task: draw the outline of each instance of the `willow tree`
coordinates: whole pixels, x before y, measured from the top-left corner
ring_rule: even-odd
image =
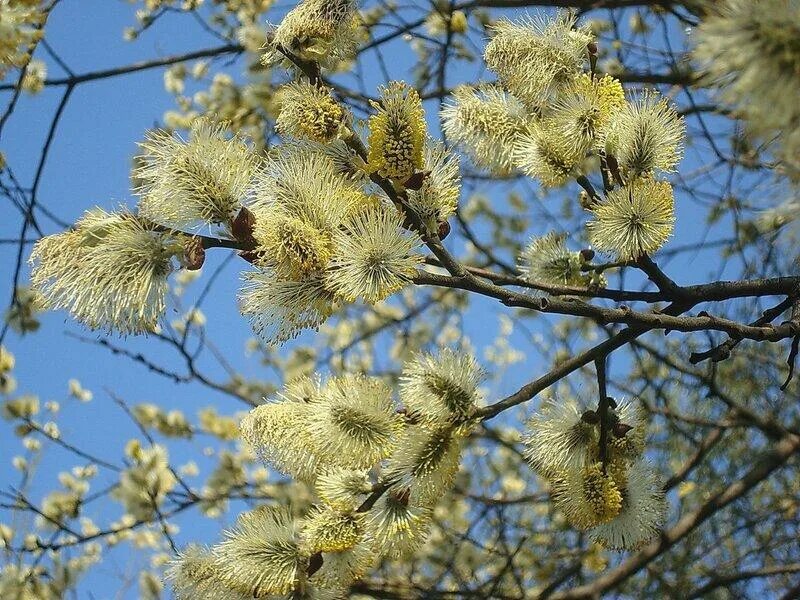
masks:
[[[357,4],[351,0],[304,0],[286,13],[269,0],[145,1],[125,35],[132,41],[169,13],[200,21],[224,45],[116,69],[48,78],[49,67],[68,68],[46,41],[48,19],[58,19],[58,2],[1,0],[0,59],[8,101],[0,127],[29,94],[63,91],[31,188],[16,181],[13,148],[5,148],[2,191],[21,211],[19,250],[2,354],[3,412],[24,450],[12,459],[23,483],[4,490],[2,598],[44,598],[107,593],[80,579],[122,545],[127,559],[143,554],[149,567],[137,575],[140,597],[217,598],[589,598],[609,593],[630,597],[796,597],[800,592],[799,481],[792,462],[800,446],[794,365],[800,342],[800,286],[793,243],[800,147],[800,3],[795,0],[502,2],[495,0]],[[46,236],[36,217],[49,214],[36,190],[64,107],[79,84],[160,67],[177,105],[154,131],[143,132],[131,173],[133,203],[91,208],[74,224]],[[74,404],[114,400],[138,429],[103,456],[83,450],[96,424],[62,435],[53,402],[40,407],[35,382],[14,382],[14,339],[38,330],[41,312],[61,310],[94,334],[82,338],[115,354],[114,365],[228,396],[210,404],[194,391],[189,415],[157,403],[130,404],[125,388],[96,398],[76,380],[69,383]],[[253,380],[236,372],[236,356],[222,356],[205,331],[225,303],[214,282],[227,274],[206,264],[241,265],[238,307],[256,336],[243,342],[270,374]],[[28,486],[44,470],[46,447],[73,458],[75,469],[60,474],[58,487],[33,498]],[[168,364],[132,347],[134,335],[175,350]],[[218,518],[216,540],[203,539],[191,524]],[[200,461],[177,465],[173,449],[189,443]],[[199,358],[209,348],[225,373]],[[206,286],[193,296],[186,290],[195,279]],[[395,69],[399,52],[413,67]]]

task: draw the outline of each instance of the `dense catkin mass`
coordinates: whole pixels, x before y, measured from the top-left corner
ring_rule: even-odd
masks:
[[[581,155],[585,154],[598,145],[604,134],[614,114],[624,106],[625,100],[623,88],[619,81],[607,75],[599,79],[582,74],[561,92],[548,113],[542,120],[542,126],[556,133],[573,145],[575,152]]]
[[[626,104],[614,114],[608,126],[605,141],[605,152],[616,157],[624,177],[630,179],[660,171],[672,171],[682,157],[685,128],[683,120],[671,104],[656,93],[647,91]]]
[[[432,427],[420,425],[407,428],[399,438],[396,449],[389,459],[387,470],[387,478],[397,482],[399,489],[407,489],[411,501],[416,504],[427,505],[434,503],[451,487],[459,467],[464,436],[468,433],[464,428],[455,428],[451,426]]]
[[[14,0],[0,0],[0,79],[4,78],[8,68],[20,68],[30,59],[30,55],[36,44],[43,36],[42,26],[44,25],[45,17],[38,2]]]
[[[345,597],[350,593],[350,586],[357,580],[365,576],[376,562],[376,554],[368,540],[362,535],[355,545],[345,550],[324,553],[322,567],[309,577],[309,583],[315,586],[314,597],[320,600],[326,599],[335,600]]]
[[[269,503],[244,513],[220,543],[209,549],[190,547],[171,565],[170,574],[179,600],[344,599],[372,565],[418,550],[432,529],[440,542],[473,517],[467,501],[480,501],[501,519],[539,498],[522,494],[526,481],[499,473],[485,497],[466,489],[484,478],[468,471],[519,457],[518,444],[506,430],[483,424],[505,409],[531,399],[543,378],[483,410],[485,373],[464,341],[431,354],[417,349],[458,339],[461,330],[448,320],[461,306],[461,291],[480,293],[517,308],[530,306],[503,286],[542,289],[568,298],[540,305],[541,312],[592,315],[590,300],[661,299],[670,294],[616,289],[595,295],[603,273],[656,252],[671,236],[675,218],[672,186],[656,177],[675,168],[682,154],[684,124],[673,105],[652,91],[628,101],[619,80],[596,72],[597,48],[592,34],[570,14],[493,23],[485,57],[498,80],[485,86],[456,88],[441,111],[443,133],[492,176],[532,176],[542,187],[581,184],[581,206],[592,215],[587,234],[594,248],[614,255],[619,264],[593,263],[593,250],[570,251],[566,234],[553,232],[531,239],[519,257],[519,278],[473,236],[467,217],[457,213],[461,185],[460,164],[445,143],[429,138],[420,92],[398,80],[382,87],[364,137],[344,104],[359,105],[356,97],[327,88],[327,69],[353,54],[358,42],[359,17],[353,0],[302,0],[266,41],[268,58],[289,57],[303,79],[285,85],[266,111],[282,139],[262,151],[213,121],[195,120],[186,140],[165,131],[149,133],[136,160],[138,212],[91,210],[72,229],[37,241],[31,258],[34,290],[51,308],[64,308],[90,327],[135,334],[156,330],[166,307],[167,279],[175,263],[198,266],[207,248],[231,248],[249,265],[238,297],[241,311],[266,343],[280,343],[321,325],[340,308],[358,300],[374,306],[413,283],[449,287],[418,302],[412,293],[373,309],[352,306],[333,326],[324,353],[298,343],[285,358],[255,343],[265,363],[290,378],[329,365],[329,378],[298,376],[274,394],[271,382],[216,384],[199,375],[186,344],[205,321],[196,306],[172,324],[183,337],[178,345],[192,377],[251,402],[254,407],[240,423],[204,410],[196,430],[179,410],[168,413],[144,403],[129,411],[143,431],[186,440],[199,433],[232,443],[240,436],[247,447],[219,452],[218,465],[201,487],[190,488],[181,477],[199,473],[195,463],[174,470],[163,447],[129,442],[126,462],[108,494],[123,506],[129,530],[158,523],[169,542],[169,517],[195,504],[212,517],[231,499]],[[549,482],[553,504],[570,524],[607,549],[636,549],[658,534],[665,512],[664,490],[655,471],[644,460],[647,425],[643,404],[603,396],[596,412],[569,398],[544,401],[528,422],[523,454],[535,474]],[[748,32],[747,42],[797,71],[796,40],[759,30],[776,22],[728,0],[720,15],[709,17],[704,43],[713,71],[729,49],[721,39],[733,21]],[[36,19],[19,17],[34,0],[0,2],[0,70],[19,61],[20,44],[35,42]],[[511,196],[502,208],[515,211],[510,218],[479,198],[465,211],[486,219],[503,254],[516,247],[527,222],[521,197]],[[79,517],[86,490],[72,473],[59,476],[67,491],[50,493],[41,503],[42,529],[69,531],[66,522]],[[438,2],[424,23],[434,35],[447,35],[442,67],[450,50],[466,53],[450,34],[468,34],[472,11],[443,10]],[[1,416],[25,422],[17,431],[60,439],[54,421],[38,428],[39,399],[22,397],[3,403]],[[410,356],[401,371],[373,363],[372,337],[388,327],[408,324],[404,339],[390,349],[391,356]],[[485,357],[500,369],[523,354],[511,346],[510,317]],[[456,213],[472,263],[461,265],[440,243]],[[423,331],[412,319],[429,307],[445,317],[438,332]],[[45,71],[34,63],[21,86],[35,92],[44,86]],[[6,376],[14,361],[0,348],[0,392],[14,387]],[[167,87],[182,95],[185,66],[167,73]],[[467,459],[453,504],[442,511],[439,501],[453,490],[464,454]],[[565,358],[559,349],[556,363],[564,373],[587,361]],[[267,468],[249,469],[256,456],[287,479],[270,480]],[[468,572],[480,574],[483,554],[472,548]],[[29,536],[21,548],[36,554],[48,546]],[[135,356],[135,360],[177,381],[185,379]],[[86,402],[91,393],[70,382],[70,395]],[[754,90],[729,81],[739,101]],[[0,543],[18,545],[0,523]],[[558,340],[589,333],[569,326]],[[239,32],[250,52],[257,33]],[[500,555],[493,539],[477,550]],[[141,587],[159,595],[157,579]],[[489,456],[486,441],[497,444],[497,456]],[[500,578],[495,589],[475,594],[502,594]],[[589,353],[612,351],[607,342]],[[72,536],[50,544],[73,545]],[[15,586],[25,570],[14,567]],[[26,448],[40,442],[30,434]]]
[[[555,506],[563,512],[570,523],[576,528],[585,530],[610,521],[619,514],[622,504],[622,495],[617,482],[611,474],[604,471],[601,463],[590,463],[581,470],[570,470],[557,477],[554,481],[553,493]]]
[[[366,524],[366,529],[376,548],[380,553],[393,557],[403,556],[417,549],[424,541],[430,528],[432,519],[432,510],[424,505],[416,505],[412,504],[406,494],[389,491],[379,500],[369,514]]]
[[[309,428],[318,452],[331,463],[351,468],[368,468],[389,455],[393,449],[396,433],[403,427],[400,418],[396,412],[390,387],[378,380],[353,375],[330,379],[322,389],[319,400],[310,406]]]
[[[647,424],[639,403],[623,399],[607,411],[605,457],[601,451],[601,417],[594,411],[580,408],[576,400],[548,400],[528,422],[529,433],[525,439],[525,456],[532,468],[551,483],[554,506],[562,512],[572,526],[582,530],[589,530],[591,537],[605,547],[615,549],[635,549],[656,536],[665,511],[665,505],[658,478],[652,469],[642,458]]]
[[[280,88],[280,110],[276,122],[276,129],[283,135],[305,138],[318,142],[330,142],[342,133],[349,118],[349,114],[332,96],[329,89],[305,82],[292,82]]]
[[[613,519],[597,526],[591,530],[590,536],[607,548],[618,550],[635,550],[651,540],[660,530],[666,510],[666,506],[661,481],[648,465],[641,460],[632,465],[628,472],[625,485],[621,491],[622,500],[619,512]]]
[[[445,425],[468,417],[475,407],[480,398],[478,387],[484,376],[483,371],[471,355],[444,348],[439,354],[420,354],[405,365],[400,382],[400,397],[405,407],[414,418],[422,420],[434,426]]]
[[[412,176],[415,171],[423,167],[423,154],[427,129],[423,107],[418,92],[403,82],[393,81],[381,89],[381,102],[372,104],[378,113],[369,118],[368,163],[369,170],[387,178],[395,179],[402,182]]]
[[[640,403],[625,399],[618,401],[614,414],[615,418],[611,420],[615,423],[622,423],[627,426],[623,436],[613,432],[609,439],[609,448],[612,458],[632,461],[639,459],[644,453],[648,425],[645,413]]]
[[[283,396],[280,401],[266,403],[254,409],[242,421],[240,427],[243,440],[268,463],[280,471],[299,479],[310,480],[315,477],[323,462],[316,447],[309,423],[312,409],[310,401],[298,400]],[[315,385],[309,380],[308,384]],[[314,398],[318,395],[316,390]]]
[[[585,148],[578,144],[573,143],[572,138],[564,137],[558,129],[551,127],[547,121],[539,121],[530,124],[527,132],[519,137],[516,142],[514,152],[514,160],[517,167],[526,174],[540,181],[543,186],[549,187],[562,185],[578,174],[579,167],[586,155]]]
[[[503,86],[530,107],[535,108],[539,107],[561,88],[569,84],[579,75],[587,57],[587,44],[593,40],[592,34],[584,26],[576,27],[575,17],[567,13],[560,13],[556,19],[534,16],[515,22],[505,19],[498,20],[493,26],[493,36],[486,48],[484,56],[487,66],[497,74]]]
[[[529,118],[527,110],[517,99],[494,86],[484,86],[477,88],[466,86],[459,86],[452,94],[452,99],[445,103],[441,112],[444,134],[454,143],[459,145],[469,156],[476,166],[506,175],[514,169],[513,149],[519,136],[527,130]]]
[[[329,553],[350,550],[360,542],[363,536],[364,527],[363,523],[364,515],[353,510],[341,510],[330,507],[317,507],[303,519],[301,533],[305,550],[311,554],[319,552]]]
[[[314,60],[327,67],[335,66],[337,62],[351,59],[357,47],[360,27],[360,19],[357,13],[355,0],[304,0],[288,13],[273,33],[272,40],[264,56],[264,62],[269,63],[281,60],[284,56],[283,51],[288,51],[310,60]]]
[[[578,471],[583,469],[593,446],[597,444],[599,433],[596,426],[581,419],[583,411],[573,399],[545,401],[538,412],[533,415],[527,424],[529,432],[525,439],[525,456],[534,470],[544,477],[551,478],[566,471]]]
[[[266,262],[273,267],[278,275],[287,279],[301,280],[319,273],[325,268],[333,252],[332,235],[330,231],[319,228],[310,220],[306,220],[299,216],[284,215],[261,221],[256,237],[263,255],[262,262]]]
[[[621,260],[634,260],[646,254],[653,253],[663,246],[672,234],[675,220],[673,192],[670,183],[649,178],[639,178],[624,187],[618,188],[609,193],[606,201],[592,208],[595,219],[587,224],[590,242],[597,249],[615,254]]]
[[[224,569],[218,565],[210,551],[195,545],[191,545],[178,555],[171,564],[166,575],[167,579],[172,582],[173,588],[178,600],[196,600],[200,598],[214,598],[218,600],[244,600],[250,596],[246,591],[233,588],[231,582],[226,578]]]
[[[239,292],[239,308],[243,316],[249,318],[254,331],[259,337],[270,343],[280,343],[296,337],[303,329],[317,329],[338,307],[338,300],[327,288],[324,280],[318,277],[297,281],[280,279],[272,269],[264,269],[257,272],[245,272],[242,276],[244,282]]]
[[[372,487],[369,480],[368,471],[364,469],[355,469],[340,467],[333,467],[319,474],[315,483],[315,489],[317,496],[327,505],[342,510],[354,510],[363,500],[363,496],[371,491]]]
[[[76,224],[74,230],[45,237],[37,242],[30,257],[32,285],[50,309],[66,309],[78,320],[93,329],[103,329],[124,334],[153,331],[165,309],[165,298],[167,291],[167,278],[173,268],[172,257],[182,250],[169,235],[152,229],[137,215],[125,211],[110,213],[98,208],[88,211]]]
[[[409,206],[421,220],[429,234],[438,233],[438,225],[445,222],[456,212],[459,198],[461,184],[458,158],[448,152],[443,143],[429,139],[425,145],[424,158],[424,169],[427,174],[419,190],[410,189],[406,190]]]
[[[800,108],[796,99],[800,75],[800,5],[796,0],[766,0],[755,2],[744,0],[725,0],[713,4],[697,30],[694,56],[700,60],[704,81],[708,86],[718,86],[720,99],[732,107],[740,116],[744,117],[749,131],[766,140],[776,137],[778,154],[792,169],[792,177],[797,178],[800,166]]]
[[[350,155],[335,144],[330,151],[315,143],[293,143],[283,145],[275,149],[255,179],[248,205],[255,218],[253,234],[256,244],[253,261],[259,271],[244,273],[245,284],[240,292],[240,306],[243,314],[251,318],[254,329],[266,342],[279,343],[296,336],[302,329],[316,328],[331,315],[340,301],[346,299],[331,282],[335,257],[340,257],[337,246],[348,243],[343,234],[353,222],[355,217],[374,204],[361,187],[361,182],[348,171],[347,165]],[[387,294],[398,289],[396,285],[382,288],[376,292]],[[372,245],[376,251],[390,247],[379,240]],[[379,264],[373,273],[379,279],[386,270]],[[374,285],[363,291],[369,294],[377,281],[356,281],[359,286],[370,282]],[[398,239],[407,239],[397,230]],[[349,263],[356,269],[362,264]]]
[[[188,142],[167,131],[157,130],[149,133],[145,141],[140,144],[142,152],[137,158],[138,167],[134,171],[134,178],[139,181],[137,192],[140,197],[139,211],[142,216],[160,224],[176,228],[189,229],[202,225],[223,225],[229,228],[240,209],[259,165],[259,159],[250,146],[239,136],[226,137],[224,125],[198,120],[192,126]]]
[[[521,254],[519,260],[520,270],[526,280],[532,283],[545,283],[561,285],[586,285],[588,278],[581,271],[581,260],[579,252],[569,250],[566,245],[566,234],[551,232],[543,236],[531,238]]]
[[[422,258],[415,250],[422,244],[417,235],[403,229],[401,216],[392,206],[361,210],[348,219],[334,236],[333,245],[335,249],[327,276],[328,288],[349,302],[361,297],[370,305],[382,300],[406,286],[415,274]]]
[[[284,594],[295,589],[299,573],[306,568],[307,558],[301,548],[297,525],[288,509],[274,506],[262,506],[250,512],[241,514],[235,527],[226,533],[226,539],[212,549],[216,567],[222,571],[224,580],[228,586],[254,598],[263,598],[273,594]]]
[[[377,377],[347,375],[324,380],[302,377],[287,383],[274,400],[253,409],[241,423],[242,438],[270,465],[308,483],[315,496],[309,506],[294,509],[267,504],[240,516],[237,526],[225,533],[225,540],[206,551],[191,547],[173,563],[170,573],[179,599],[189,598],[192,593],[215,594],[222,599],[271,598],[284,593],[299,598],[342,598],[354,580],[363,576],[379,557],[399,557],[421,546],[431,528],[433,507],[451,487],[460,463],[461,447],[471,428],[463,424],[413,425],[406,411],[397,411],[390,386]],[[458,417],[466,419],[469,406],[473,405],[481,369],[470,355],[448,351],[444,356],[424,355],[407,372],[420,377],[427,373],[436,374],[430,393],[438,395],[444,390],[458,394],[457,410],[449,404],[447,422]]]

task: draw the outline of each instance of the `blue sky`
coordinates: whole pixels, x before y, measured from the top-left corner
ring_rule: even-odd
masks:
[[[98,335],[81,329],[60,312],[41,315],[42,327],[39,333],[21,338],[12,332],[5,343],[16,356],[19,391],[37,394],[43,401],[60,400],[63,409],[57,420],[64,436],[92,455],[119,457],[124,443],[137,433],[108,393],[119,395],[131,404],[153,402],[191,414],[201,407],[214,404],[222,414],[244,409],[241,403],[200,386],[174,384],[96,345],[80,342],[66,333],[98,339]],[[118,78],[91,82],[77,87],[63,115],[45,170],[39,194],[39,201],[65,222],[72,222],[93,204],[111,208],[122,202],[132,203],[129,179],[130,162],[144,131],[153,126],[174,101],[163,89],[163,69],[153,69]],[[134,7],[124,2],[105,0],[63,1],[54,12],[47,26],[47,40],[74,72],[83,73],[220,44],[190,18],[169,14],[134,43],[123,41],[122,30],[134,22]],[[50,88],[36,97],[23,96],[6,128],[0,146],[20,181],[31,182],[46,134],[64,88]],[[222,275],[204,311],[209,315],[208,335],[246,376],[270,379],[256,360],[244,357],[244,343],[250,331],[236,310],[235,299],[239,266],[230,264]],[[135,598],[135,588],[118,595],[120,573],[135,573],[141,564],[127,564],[130,553],[117,550],[80,585],[78,598]],[[496,328],[486,326],[487,314],[491,323],[505,309],[493,303],[479,301],[467,316],[467,331],[476,347],[492,342]],[[54,488],[58,472],[77,464],[68,454],[50,447],[29,497],[40,501],[43,491]],[[0,422],[0,478],[3,490],[18,483],[19,475],[10,468],[8,457],[20,451],[7,423]],[[696,239],[705,230],[697,206],[678,201],[678,221],[682,225],[673,245]],[[179,365],[174,354],[156,340],[113,340],[134,352],[144,350],[159,363]],[[708,271],[701,260],[692,257],[667,267],[682,284],[706,279]],[[5,266],[0,277],[0,298],[4,304],[10,296],[10,276],[16,250],[15,245],[1,244],[0,259]],[[178,536],[179,541],[216,538],[221,523],[193,518],[192,530]],[[86,407],[67,397],[68,379],[76,378],[94,392],[94,400]],[[0,221],[0,239],[17,237],[19,214],[8,204]],[[528,368],[510,374],[492,393],[499,397],[511,392],[532,375]],[[88,513],[100,523],[119,516],[120,506],[95,504]],[[198,457],[203,443],[177,445],[177,462]],[[406,53],[393,57],[392,74],[400,79],[403,64],[409,64],[407,50],[400,42],[394,47]],[[224,256],[211,252],[205,273],[209,275]],[[476,71],[473,66],[454,74],[454,79],[472,79]],[[47,234],[58,231],[58,226],[41,216],[40,221]],[[50,77],[65,75],[47,56]],[[228,70],[238,77],[244,64],[240,60]],[[524,344],[524,337],[516,334],[511,343]],[[224,378],[220,369],[211,366],[214,377]],[[544,365],[532,365],[536,376]],[[692,167],[691,157],[682,166]]]

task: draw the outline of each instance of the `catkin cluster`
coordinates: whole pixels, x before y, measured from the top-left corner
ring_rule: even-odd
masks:
[[[463,443],[470,430],[470,421],[478,402],[482,371],[471,356],[447,349],[437,355],[421,354],[404,367],[397,405],[390,387],[379,379],[349,375],[322,380],[305,378],[288,383],[278,397],[254,409],[241,423],[243,438],[270,466],[307,484],[314,489],[315,504],[300,515],[284,507],[266,506],[241,515],[235,528],[225,533],[225,540],[210,549],[190,548],[175,563],[171,571],[178,597],[258,598],[291,593],[294,598],[343,597],[352,582],[365,574],[381,556],[401,556],[422,545],[430,529],[434,505],[449,491],[459,467]]]
[[[684,127],[674,108],[664,99],[649,91],[628,99],[619,80],[595,72],[597,46],[590,29],[579,25],[570,13],[561,13],[556,18],[530,17],[515,22],[503,18],[493,25],[493,36],[484,53],[486,64],[498,76],[498,83],[459,87],[442,111],[443,129],[449,139],[461,146],[476,166],[504,175],[516,170],[538,180],[543,187],[561,186],[573,180],[590,181],[585,177],[594,170],[601,171],[603,196],[595,192],[584,207],[593,214],[587,230],[592,246],[626,262],[658,250],[670,238],[674,222],[674,205],[670,184],[658,180],[656,174],[673,170],[681,157]],[[523,274],[530,280],[556,284],[581,285],[602,284],[602,279],[581,275],[574,258],[555,235],[532,239],[521,260]]]
[[[656,475],[642,457],[645,447],[646,421],[638,406],[625,400],[607,410],[604,426],[596,411],[581,411],[575,401],[546,401],[540,412],[528,421],[529,433],[525,440],[526,457],[532,468],[550,483],[554,504],[574,527],[589,531],[591,538],[610,549],[635,549],[649,541],[659,530],[665,511],[664,497]]]
[[[241,313],[250,319],[256,332],[270,343],[281,343],[305,329],[319,327],[340,305],[360,299],[374,305],[404,287],[416,273],[422,258],[416,251],[423,235],[434,232],[455,212],[460,188],[458,165],[441,144],[427,138],[424,114],[417,91],[398,81],[387,86],[370,122],[369,151],[360,157],[345,141],[353,137],[349,112],[335,100],[330,90],[303,80],[284,86],[276,125],[285,141],[262,156],[240,135],[227,136],[226,126],[203,119],[194,122],[187,140],[165,130],[152,131],[142,144],[133,174],[139,202],[136,212],[91,211],[69,232],[46,237],[37,243],[32,254],[32,282],[49,308],[64,308],[88,326],[127,333],[154,331],[164,311],[168,275],[179,267],[198,269],[203,263],[206,247],[223,243],[238,248],[255,269],[244,273],[239,299]],[[411,231],[406,216],[373,179],[379,176],[398,185],[414,175],[421,180],[405,191],[405,209],[414,213],[423,230]]]

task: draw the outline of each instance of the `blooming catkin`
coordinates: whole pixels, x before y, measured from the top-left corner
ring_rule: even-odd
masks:
[[[518,137],[526,130],[529,117],[525,108],[517,99],[495,87],[485,86],[478,89],[462,86],[453,91],[452,100],[445,104],[441,112],[444,133],[451,141],[460,146],[470,157],[476,166],[505,175],[514,169],[513,148]]]
[[[368,160],[369,170],[385,177],[403,181],[423,167],[423,153],[427,128],[423,107],[418,92],[404,83],[394,81],[381,89],[381,102],[373,104],[378,113],[369,118],[369,143]]]
[[[560,13],[556,19],[547,19],[539,16],[527,18],[517,22],[501,19],[493,27],[493,38],[487,46],[484,55],[487,66],[496,73],[504,87],[531,107],[539,107],[562,87],[571,83],[579,74],[587,56],[587,45],[594,38],[586,27],[575,27],[575,17],[567,13]]]
[[[745,0],[724,0],[712,4],[696,31],[697,45],[693,54],[699,60],[704,84],[717,87],[720,100],[730,105],[737,114],[745,119],[747,131],[763,139],[775,139],[778,157],[791,169],[790,175],[796,179],[800,174],[800,110],[796,97],[800,78],[800,47],[798,43],[800,16],[800,4],[794,0],[763,0],[756,2]]]
[[[110,213],[98,208],[87,212],[76,224],[74,230],[45,237],[37,242],[30,257],[32,286],[42,297],[48,308],[68,310],[76,319],[93,329],[97,328],[124,333],[141,333],[153,330],[165,309],[165,298],[167,291],[167,277],[172,270],[172,256],[180,251],[167,234],[151,230],[141,218],[129,212]]]
[[[152,131],[140,145],[142,152],[137,158],[139,165],[133,174],[140,183],[137,192],[140,196],[139,210],[141,215],[153,221],[170,227],[186,229],[202,224],[230,226],[241,207],[259,163],[257,156],[244,140],[238,136],[226,138],[224,125],[213,124],[203,119],[193,123],[189,140],[185,141],[164,130]]]
[[[344,127],[349,114],[336,101],[332,96],[329,90],[306,82],[294,82],[283,86],[280,90],[280,111],[276,121],[276,129],[284,135],[307,138],[319,142],[328,142],[337,137]]]
[[[615,254],[621,260],[634,260],[646,254],[652,253],[662,247],[672,234],[675,218],[672,186],[667,182],[654,180],[650,178],[640,178],[624,187],[616,189],[609,193],[607,199],[592,209],[595,219],[587,225],[591,242],[595,248]]]

